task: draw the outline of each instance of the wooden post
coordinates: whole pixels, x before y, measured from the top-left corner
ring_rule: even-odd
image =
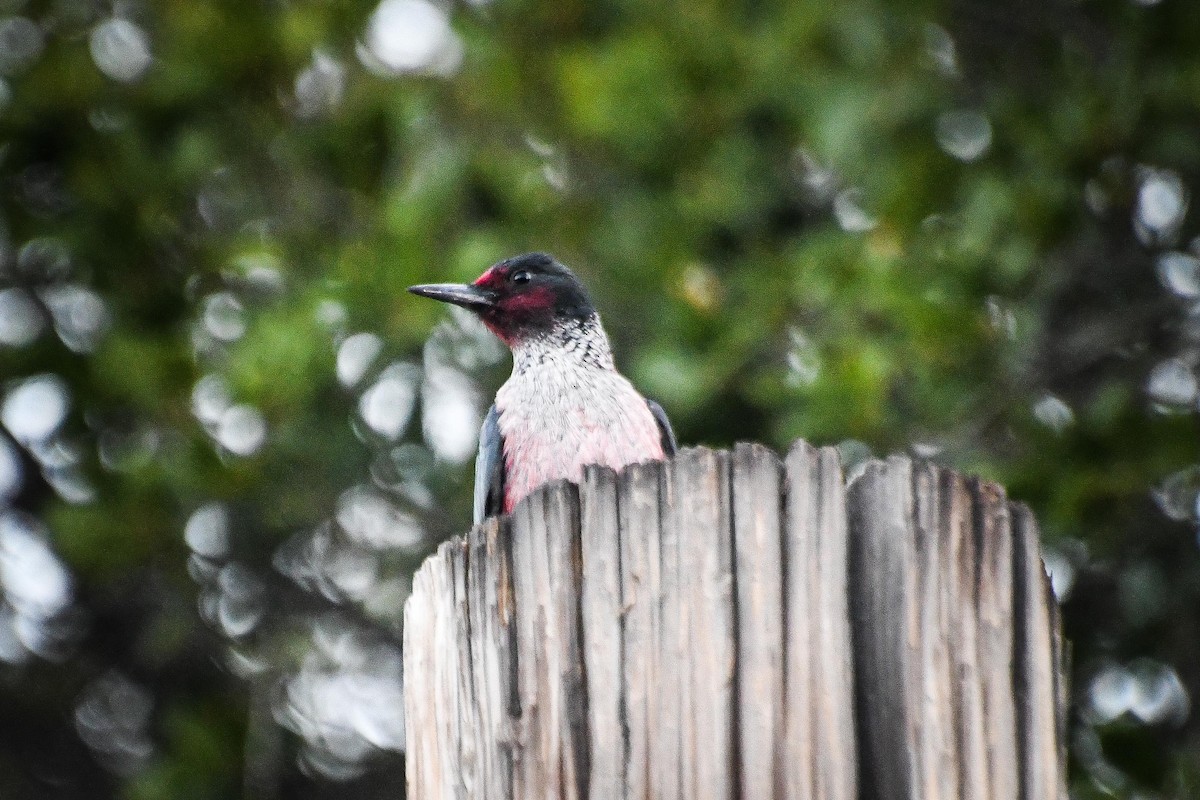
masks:
[[[590,467],[581,486],[555,483],[534,494],[505,519],[493,520],[444,545],[421,567],[405,610],[405,687],[408,795],[412,800],[588,798],[846,800],[1062,800],[1066,797],[1063,737],[1065,696],[1058,614],[1041,561],[1034,518],[996,486],[901,457],[867,463],[847,485],[835,450],[796,443],[784,460],[759,445],[739,445],[732,453],[688,448],[667,464],[637,465],[621,474]]]

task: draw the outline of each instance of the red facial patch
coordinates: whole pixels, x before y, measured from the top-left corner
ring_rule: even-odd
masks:
[[[554,301],[554,293],[546,287],[538,287],[533,289],[508,296],[499,302],[502,310],[509,314],[522,314],[547,310],[553,307]]]
[[[475,281],[473,285],[481,288],[498,289],[503,285],[506,280],[508,271],[507,268],[500,266],[493,266],[487,270]]]
[[[525,283],[514,285],[509,281],[513,267],[506,262],[501,262],[489,268],[473,282],[473,286],[489,291],[494,299],[495,305],[480,314],[482,322],[498,337],[512,348],[529,327],[543,324],[552,317],[557,299],[555,291],[548,287]]]
[[[483,325],[489,330],[506,345],[510,348],[514,346],[516,340],[505,327],[498,324],[494,321],[483,318]]]

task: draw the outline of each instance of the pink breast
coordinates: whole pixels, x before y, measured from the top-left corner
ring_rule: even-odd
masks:
[[[634,463],[664,459],[660,433],[647,409],[643,420],[640,414],[626,420],[619,430],[599,429],[585,424],[572,431],[572,435],[560,437],[546,431],[533,431],[526,435],[508,435],[505,440],[506,476],[504,510],[508,514],[518,502],[544,483],[564,479],[578,483],[582,478],[583,466],[595,464],[618,470]]]

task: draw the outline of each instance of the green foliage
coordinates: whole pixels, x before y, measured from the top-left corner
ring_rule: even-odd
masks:
[[[506,367],[482,329],[404,294],[410,283],[471,279],[494,260],[533,248],[552,251],[589,281],[626,373],[667,407],[682,441],[722,446],[753,438],[781,448],[797,437],[841,446],[848,459],[905,450],[998,480],[1036,511],[1057,567],[1074,654],[1073,789],[1079,797],[1191,797],[1200,783],[1200,716],[1176,707],[1200,696],[1200,559],[1196,538],[1196,368],[1200,358],[1200,264],[1184,259],[1171,280],[1157,260],[1200,234],[1186,198],[1200,185],[1199,5],[1179,0],[1003,7],[980,2],[600,3],[238,3],[218,0],[118,6],[124,29],[95,4],[66,1],[4,4],[4,13],[40,25],[45,46],[19,60],[26,38],[5,37],[0,289],[23,288],[38,306],[0,325],[5,399],[32,375],[60,375],[70,403],[61,425],[40,441],[5,439],[24,462],[23,482],[2,497],[71,574],[70,606],[38,621],[49,643],[11,638],[21,599],[0,592],[0,695],[21,699],[21,713],[0,726],[24,770],[0,769],[0,796],[32,797],[52,781],[135,799],[258,795],[321,797],[337,779],[348,797],[383,797],[400,773],[395,718],[383,715],[409,576],[427,552],[470,520],[470,437]],[[113,673],[146,691],[151,710],[125,719],[128,729],[90,738],[79,711]],[[1104,705],[1104,671],[1175,706]],[[54,308],[62,287],[89,290],[100,304]],[[359,693],[349,700],[320,681],[339,675]],[[95,742],[140,742],[152,748],[107,751]]]

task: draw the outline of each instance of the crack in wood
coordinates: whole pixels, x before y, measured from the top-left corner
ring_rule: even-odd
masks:
[[[783,460],[759,445],[738,445],[731,453],[691,447],[666,464],[637,465],[621,473],[590,467],[578,487],[563,482],[539,489],[504,519],[493,519],[443,546],[418,570],[404,614],[407,777],[410,798],[529,800],[547,798],[866,800],[1065,800],[1065,650],[1058,613],[1041,560],[1036,523],[1026,507],[1008,501],[1001,487],[907,458],[867,462],[847,483],[836,451],[797,442]]]

